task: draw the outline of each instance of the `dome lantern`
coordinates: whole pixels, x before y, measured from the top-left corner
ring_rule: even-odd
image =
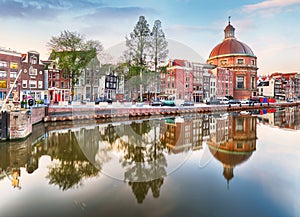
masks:
[[[224,30],[225,35],[225,39],[230,38],[235,38],[235,29],[230,23],[230,18],[231,18],[229,15],[228,20],[228,24]]]

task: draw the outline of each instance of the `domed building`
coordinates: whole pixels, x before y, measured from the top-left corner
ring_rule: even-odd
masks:
[[[231,24],[229,19],[228,24],[224,30],[225,36],[224,40],[219,44],[213,48],[206,63],[229,69],[233,72],[233,97],[237,99],[247,99],[253,96],[256,96],[257,89],[256,85],[257,69],[257,58],[254,54],[251,48],[246,44],[237,40],[235,37],[235,28]]]

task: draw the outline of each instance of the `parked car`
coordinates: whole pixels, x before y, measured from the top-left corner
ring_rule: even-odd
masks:
[[[156,99],[151,102],[151,106],[161,106],[162,104],[162,102],[158,99]]]
[[[235,99],[231,99],[230,101],[229,99],[229,104],[241,104],[240,100]]]
[[[242,99],[244,100],[240,100],[241,104],[249,104],[250,102],[250,100],[248,99]]]
[[[184,106],[194,106],[194,102],[190,101],[183,101],[185,102],[181,105]]]
[[[176,106],[175,101],[173,100],[164,100],[161,105],[164,106]]]
[[[292,98],[287,98],[286,101],[289,102],[294,102],[294,99]]]
[[[213,99],[211,100],[206,102],[207,105],[217,105],[221,104],[221,101],[218,99]]]
[[[99,97],[99,99],[98,97],[95,101],[95,104],[99,104],[101,102],[106,102],[110,104],[111,104],[113,100],[110,98]]]
[[[222,104],[228,104],[229,102],[229,100],[225,97],[221,98],[216,98],[221,101],[219,102]]]

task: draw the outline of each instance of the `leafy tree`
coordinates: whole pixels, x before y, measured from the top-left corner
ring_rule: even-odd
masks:
[[[143,69],[146,65],[146,59],[150,46],[150,32],[149,25],[147,21],[144,16],[140,16],[138,21],[133,30],[130,34],[128,38],[126,35],[126,45],[128,49],[126,52],[132,64],[139,67],[139,71],[141,82],[142,80],[142,73]],[[142,99],[143,88],[142,87],[142,82],[140,85],[140,99]]]
[[[68,73],[71,80],[71,90],[72,94],[71,97],[73,100],[74,92],[74,85],[77,83],[83,69],[85,69],[87,65],[91,60],[97,56],[97,54],[103,50],[102,44],[98,41],[92,40],[85,40],[83,36],[76,32],[71,32],[65,30],[58,36],[53,36],[48,43],[48,47],[52,50],[50,57],[52,60],[56,60],[59,68],[64,71]]]
[[[156,20],[154,23],[153,28],[151,34],[151,47],[150,52],[152,60],[152,61],[154,65],[155,76],[153,80],[155,83],[155,95],[156,95],[159,89],[158,84],[159,86],[160,80],[159,82],[157,71],[160,64],[161,63],[165,62],[165,61],[167,57],[168,51],[167,49],[168,43],[166,40],[165,35],[162,29],[160,20]]]
[[[151,51],[150,49],[151,56],[153,60],[154,66],[154,70],[156,73],[159,65],[159,63],[165,62],[168,52],[168,48],[167,50],[168,43],[166,40],[165,35],[162,29],[160,20],[156,20],[154,23],[154,25],[151,34]]]

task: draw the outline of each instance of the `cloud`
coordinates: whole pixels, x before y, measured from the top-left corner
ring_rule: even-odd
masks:
[[[260,2],[261,3],[245,5],[243,8],[244,11],[249,12],[259,11],[263,11],[267,10],[268,11],[270,10],[275,11],[279,11],[283,8],[288,7],[294,5],[300,4],[300,0],[267,0]]]
[[[135,17],[137,20],[139,15],[143,15],[149,13],[153,14],[157,14],[156,10],[151,8],[133,7],[98,7],[88,14],[76,17],[79,19],[90,21],[95,21],[101,19],[109,20],[114,19],[123,19]]]
[[[17,18],[24,19],[22,18],[31,19],[37,19],[42,20],[55,19],[58,15],[63,14],[67,12],[80,10],[83,8],[87,9],[88,8],[93,8],[103,6],[103,2],[102,4],[101,1],[79,0],[74,1],[60,0],[0,0],[0,18]]]

